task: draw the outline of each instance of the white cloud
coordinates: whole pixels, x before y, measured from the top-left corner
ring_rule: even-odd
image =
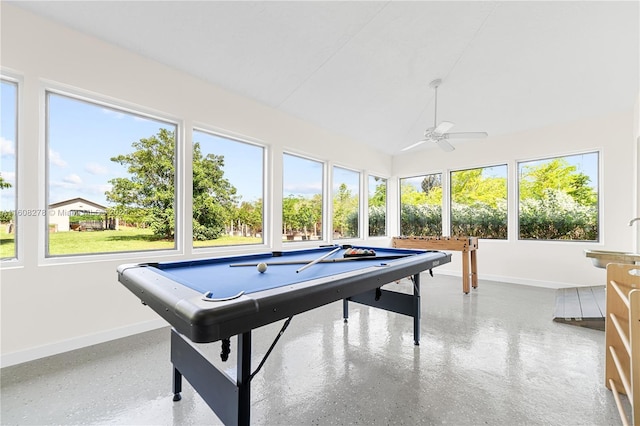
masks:
[[[66,161],[62,159],[61,155],[57,152],[50,149],[49,152],[49,159],[50,163],[56,165],[60,167],[64,167],[68,166]]]
[[[305,183],[299,182],[301,183],[295,183],[285,184],[283,189],[286,197],[287,194],[318,194],[322,193],[322,188],[321,183]]]
[[[105,175],[108,173],[108,169],[105,167],[97,163],[89,163],[85,165],[85,171],[93,175]]]
[[[102,108],[101,111],[105,114],[113,118],[120,119],[122,119],[126,117],[125,113],[117,111],[112,109],[106,108]]]
[[[13,185],[15,185],[15,172],[7,171],[0,171],[0,174],[4,180],[12,184]]]
[[[64,182],[72,184],[77,185],[82,183],[82,179],[76,174],[72,174],[64,177],[63,180]]]
[[[15,144],[14,142],[3,137],[0,137],[0,155],[3,157],[8,156],[15,156]]]

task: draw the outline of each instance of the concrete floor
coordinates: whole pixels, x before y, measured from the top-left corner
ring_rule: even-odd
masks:
[[[460,277],[422,276],[422,334],[420,347],[414,347],[411,318],[351,304],[349,324],[342,324],[342,303],[335,303],[295,317],[264,366],[252,382],[252,423],[269,425],[370,424],[531,425],[621,425],[612,394],[603,386],[604,352],[604,332],[552,322],[556,290],[479,280],[479,288],[466,296],[461,291]],[[2,425],[89,424],[133,425],[200,425],[221,423],[186,381],[183,385],[182,402],[172,402],[172,369],[169,360],[169,328],[158,330],[11,367],[1,369],[1,421]],[[281,322],[254,331],[254,369],[279,330]],[[235,359],[223,364],[218,359],[219,343],[206,345],[221,366],[234,376]],[[391,285],[409,292],[409,282]]]

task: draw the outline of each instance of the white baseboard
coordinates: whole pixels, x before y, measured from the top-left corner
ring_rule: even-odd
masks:
[[[548,281],[535,280],[496,275],[479,274],[477,278],[483,280],[507,283],[511,284],[524,285],[536,287],[556,289],[578,287],[592,285],[590,284],[580,285],[573,283],[554,282]],[[434,273],[451,276],[463,277],[460,271],[442,269],[438,268]]]
[[[155,319],[153,320],[89,335],[82,336],[50,344],[40,346],[21,351],[0,355],[0,368],[7,367],[42,358],[74,350],[144,332],[168,326],[167,322],[161,319]]]

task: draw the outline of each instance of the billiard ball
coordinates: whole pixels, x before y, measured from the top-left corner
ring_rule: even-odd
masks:
[[[257,269],[260,273],[264,273],[267,269],[267,264],[265,263],[260,263],[257,265]]]

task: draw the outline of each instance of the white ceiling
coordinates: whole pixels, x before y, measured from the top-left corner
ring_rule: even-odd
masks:
[[[393,155],[422,137],[424,129],[433,125],[434,93],[428,83],[437,78],[444,79],[438,93],[438,119],[457,123],[451,131],[486,131],[492,136],[632,109],[639,92],[640,10],[638,1],[615,2],[421,1],[358,1],[336,2],[289,1],[285,2],[219,1],[45,1],[14,4],[211,82],[318,125],[360,141]],[[455,142],[461,150],[464,142]]]

